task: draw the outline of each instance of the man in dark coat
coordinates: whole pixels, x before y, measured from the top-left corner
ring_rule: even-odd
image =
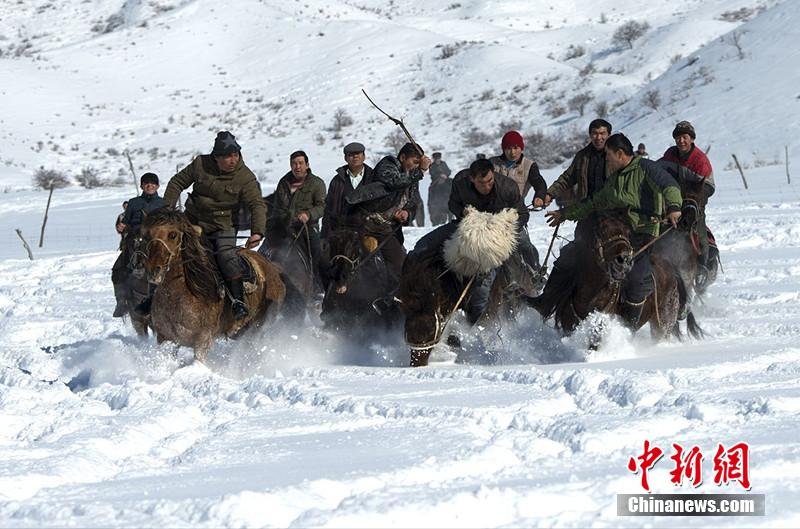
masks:
[[[232,306],[234,318],[238,320],[246,317],[249,312],[244,299],[243,274],[236,247],[236,231],[233,224],[233,217],[242,202],[250,209],[251,216],[250,235],[245,243],[246,248],[253,248],[259,245],[265,232],[266,208],[262,198],[261,188],[254,174],[244,163],[241,153],[241,147],[236,141],[234,135],[227,131],[221,131],[217,134],[211,154],[197,156],[190,164],[173,176],[168,185],[164,198],[168,206],[175,207],[182,190],[193,187],[185,205],[187,216],[192,223],[200,226],[233,300]],[[136,310],[149,311],[150,298]]]
[[[431,180],[428,191],[428,207],[432,226],[444,224],[450,219],[448,208],[448,202],[452,186],[451,171],[447,164],[442,159],[440,151],[433,154],[433,161],[429,169]]]
[[[552,200],[556,200],[559,206],[565,207],[590,197],[605,185],[607,177],[605,144],[611,133],[613,127],[608,121],[599,118],[593,120],[589,125],[589,132],[590,142],[576,154],[569,166],[547,190],[544,202],[544,206],[549,206]]]
[[[373,171],[372,182],[355,190],[346,200],[349,206],[347,215],[356,220],[352,223],[362,227],[365,232],[375,237],[382,246],[382,253],[389,271],[399,279],[406,253],[403,243],[402,226],[408,226],[413,219],[419,206],[414,199],[415,190],[431,162],[418,145],[406,143],[396,156],[387,156],[380,160]]]
[[[338,168],[329,185],[325,202],[325,209],[322,221],[322,239],[326,238],[345,222],[347,205],[345,199],[356,189],[371,182],[373,169],[365,163],[365,148],[363,144],[356,142],[351,142],[344,147],[344,157],[346,164]]]
[[[126,202],[125,212],[117,220],[116,230],[122,235],[121,252],[112,268],[112,280],[116,302],[116,306],[113,313],[113,317],[123,317],[127,312],[125,284],[129,276],[134,238],[138,235],[142,221],[148,213],[165,205],[164,199],[158,195],[159,181],[157,174],[147,172],[140,177],[140,186],[142,190],[142,194]]]
[[[523,255],[525,242],[531,245],[527,232],[527,223],[529,219],[529,212],[520,196],[517,184],[509,178],[493,171],[493,164],[487,159],[478,159],[469,166],[469,176],[455,179],[453,183],[448,205],[455,220],[437,228],[419,240],[414,249],[415,253],[441,252],[446,240],[451,237],[466,213],[467,207],[471,206],[478,211],[496,214],[507,208],[516,209],[518,213],[517,226],[519,243],[516,251]],[[476,279],[464,308],[470,323],[475,323],[483,313],[488,303],[491,285],[496,274],[496,269]]]

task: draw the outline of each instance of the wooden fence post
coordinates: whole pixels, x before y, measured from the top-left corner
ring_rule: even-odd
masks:
[[[791,184],[790,174],[789,169],[788,146],[786,144],[785,149],[785,158],[786,168],[787,184]]]
[[[49,194],[46,208],[41,229],[39,244],[40,249],[43,245],[43,240],[45,229],[46,223],[48,218],[48,214],[52,196],[54,189],[54,184],[55,183],[51,182]]]
[[[128,150],[125,150],[125,154],[129,163],[129,167],[132,175],[134,188],[137,195],[139,194],[139,186],[136,175],[132,159]]]
[[[22,241],[24,247],[27,252],[28,256],[30,260],[34,260],[34,258],[31,250],[30,247],[27,242],[24,238],[22,234],[21,229],[17,228],[15,230],[18,236]]]
[[[742,168],[735,154],[731,154],[739,171],[744,185],[745,189],[748,189],[748,185]]]

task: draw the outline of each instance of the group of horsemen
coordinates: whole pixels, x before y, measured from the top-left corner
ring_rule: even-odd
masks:
[[[264,199],[257,178],[245,164],[237,140],[228,130],[217,133],[211,154],[198,156],[169,180],[163,198],[158,193],[159,179],[153,172],[141,176],[142,195],[130,200],[116,227],[123,237],[122,252],[111,272],[117,300],[114,316],[127,314],[124,284],[131,269],[132,241],[148,212],[163,207],[177,207],[182,190],[193,187],[183,207],[190,221],[201,228],[206,246],[213,256],[232,301],[233,318],[240,319],[247,317],[234,217],[242,205],[250,210],[250,233],[243,246],[250,249],[261,245],[260,253],[274,258],[281,253],[274,250],[301,242],[321,292],[327,291],[326,260],[321,254],[319,242],[341,228],[372,236],[378,243],[375,258],[382,259],[389,274],[399,282],[406,256],[402,227],[410,225],[421,208],[418,185],[433,163],[416,143],[409,142],[395,155],[385,156],[372,168],[365,164],[365,146],[356,142],[344,147],[345,166],[339,167],[327,190],[324,181],[312,173],[305,151],[290,154],[290,171],[281,178],[273,195]],[[535,161],[523,155],[524,141],[519,131],[508,131],[501,140],[502,154],[489,159],[480,158],[452,178],[448,208],[453,219],[422,237],[413,251],[439,251],[470,208],[494,214],[510,207],[518,211],[516,253],[535,275],[544,275],[537,251],[529,239],[527,225],[531,211],[546,208],[555,200],[560,207],[545,214],[549,226],[555,227],[565,220],[578,221],[574,240],[562,248],[543,289],[553,288],[575,273],[576,251],[583,240],[581,222],[595,212],[615,211],[628,220],[635,251],[657,238],[663,222],[676,225],[681,217],[682,200],[679,180],[701,183],[706,199],[714,193],[713,172],[706,154],[695,145],[696,133],[690,122],[681,120],[671,133],[675,142],[657,162],[636,154],[629,139],[621,133],[612,134],[612,125],[604,119],[594,119],[589,126],[589,142],[553,184],[547,187]],[[623,318],[629,322],[638,321],[644,301],[653,289],[650,259],[645,251],[634,262],[622,287],[620,298]],[[699,211],[696,227],[700,247],[698,282],[700,289],[718,257],[711,254],[703,210]],[[476,321],[486,306],[492,273],[476,279],[464,307],[470,321]],[[135,310],[140,315],[148,314],[153,291]],[[535,192],[530,207],[523,201],[531,189]],[[538,297],[528,297],[528,303],[536,309]]]

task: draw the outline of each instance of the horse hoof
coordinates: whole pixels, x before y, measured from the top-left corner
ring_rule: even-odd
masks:
[[[412,350],[410,356],[410,367],[420,367],[427,366],[428,364],[431,348],[423,350]]]

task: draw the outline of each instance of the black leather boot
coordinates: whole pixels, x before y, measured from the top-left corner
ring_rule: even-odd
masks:
[[[125,316],[128,312],[127,299],[126,301],[127,294],[125,286],[122,284],[114,284],[114,293],[116,300],[116,305],[113,314],[114,318],[121,317]]]
[[[244,300],[244,290],[242,278],[231,279],[226,281],[228,289],[232,298],[232,309],[234,320],[241,320],[247,317],[249,313],[247,306]]]

